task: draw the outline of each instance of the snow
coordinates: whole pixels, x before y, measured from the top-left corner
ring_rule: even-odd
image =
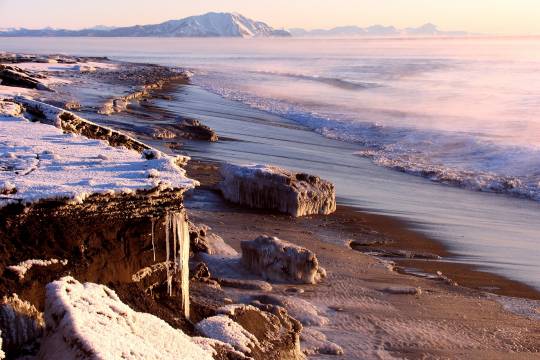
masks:
[[[218,315],[207,318],[196,324],[195,329],[206,337],[218,340],[232,345],[236,349],[245,353],[251,353],[251,348],[259,345],[257,338],[252,334],[246,330],[239,324],[235,322],[226,315]]]
[[[11,97],[15,95],[22,95],[31,96],[37,93],[37,90],[33,89],[24,88],[18,87],[6,86],[0,85],[0,99],[8,97]]]
[[[197,183],[185,176],[185,171],[177,165],[174,158],[164,154],[149,160],[137,152],[123,148],[115,148],[100,140],[93,140],[74,134],[64,134],[62,130],[50,125],[30,122],[23,118],[4,115],[0,114],[0,180],[0,207],[17,202],[25,204],[47,199],[69,199],[80,203],[93,194],[131,194],[139,190],[182,188],[186,189],[192,187]],[[159,174],[159,177],[150,177],[148,173]]]
[[[20,63],[14,64],[18,67],[24,70],[30,71],[41,72],[52,72],[75,71],[80,71],[87,68],[102,69],[113,70],[118,68],[118,65],[113,63],[93,62],[77,62],[76,64],[60,63],[38,63],[34,62]]]
[[[192,339],[179,330],[173,328],[161,319],[149,314],[136,312],[122,302],[114,291],[102,285],[87,283],[83,284],[70,277],[66,277],[46,285],[45,316],[47,331],[43,340],[39,356],[48,359],[123,359],[127,360],[156,359],[212,360],[212,352],[194,343]]]
[[[2,335],[0,330],[0,360],[5,358],[5,354],[2,350]]]
[[[7,269],[17,274],[20,280],[24,279],[25,275],[33,266],[46,267],[55,264],[60,264],[64,266],[68,264],[68,260],[63,260],[53,259],[47,260],[31,259],[22,262],[17,265],[9,266],[8,265]]]

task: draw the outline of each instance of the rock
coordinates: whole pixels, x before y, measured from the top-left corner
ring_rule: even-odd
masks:
[[[393,287],[389,287],[382,289],[382,291],[391,294],[412,295],[421,295],[422,291],[421,288],[417,287],[410,287],[402,286],[404,287],[396,286],[391,286]]]
[[[262,276],[266,279],[273,281],[315,284],[327,275],[325,269],[321,267],[315,254],[309,250],[284,241],[275,237],[261,236],[254,240],[241,242],[242,254],[242,263],[248,269]]]
[[[329,319],[321,314],[319,310],[311,303],[303,299],[297,297],[266,294],[264,295],[258,295],[250,296],[244,299],[243,302],[248,302],[252,304],[261,304],[277,306],[285,309],[290,316],[299,321],[302,325],[309,326],[323,326],[329,323]]]
[[[205,336],[231,343],[236,349],[255,359],[303,359],[304,357],[300,350],[299,335],[302,329],[301,324],[289,316],[283,308],[263,305],[259,308],[249,305],[228,305],[218,310],[218,314],[202,321],[195,326]]]
[[[18,104],[14,102],[10,101],[0,100],[0,116],[4,115],[11,116],[18,116],[23,113],[23,108]]]
[[[0,64],[0,83],[5,86],[9,86],[18,87],[41,90],[52,91],[50,88],[38,80],[28,72],[18,67]]]
[[[300,173],[296,173],[277,167],[266,165],[249,165],[243,166],[227,164],[221,167],[222,180],[219,187],[225,199],[232,202],[254,208],[277,211],[297,217],[313,214],[330,214],[336,210],[335,189],[333,184],[316,176]]]
[[[206,141],[215,142],[219,140],[217,133],[209,127],[203,124],[199,120],[191,119],[184,119],[181,124],[174,126],[174,128],[181,131],[184,138],[195,140],[202,140]]]
[[[45,325],[42,313],[37,310],[33,305],[26,301],[21,300],[16,293],[12,295],[3,297],[0,306],[0,328],[3,340],[3,346],[0,346],[0,350],[2,349],[9,354],[16,351],[20,354],[27,350],[37,346],[38,340],[41,336],[44,330]]]
[[[220,285],[225,287],[229,287],[241,289],[252,290],[256,290],[269,292],[273,290],[272,285],[267,282],[258,280],[241,279],[225,278],[218,278],[217,280]]]
[[[115,292],[104,286],[90,283],[82,284],[70,277],[65,277],[46,286],[45,314],[46,330],[39,353],[39,358],[46,359],[182,359],[212,360],[212,352],[204,349],[195,343],[180,330],[173,328],[161,319],[149,314],[136,312],[122,302]]]
[[[330,341],[328,341],[326,335],[319,331],[314,329],[309,328],[305,328],[302,332],[301,336],[302,346],[303,351],[306,355],[311,356],[318,354],[327,355],[343,355],[344,353],[343,349],[338,345]]]
[[[204,224],[196,224],[189,221],[189,228],[191,248],[194,253],[206,253],[212,255],[235,256],[239,254],[219,236],[213,233],[211,234],[208,232],[212,229]]]

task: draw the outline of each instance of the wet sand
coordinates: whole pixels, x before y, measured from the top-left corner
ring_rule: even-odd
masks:
[[[346,239],[390,239],[395,241],[394,248],[407,244],[412,248],[432,251],[444,255],[448,254],[441,245],[404,228],[402,224],[392,219],[358,212],[342,206],[332,215],[299,218],[246,209],[224,202],[212,189],[217,179],[215,163],[192,161],[188,167],[188,174],[201,181],[202,186],[186,198],[186,206],[193,220],[207,224],[236,249],[240,251],[240,241],[253,239],[262,234],[275,236],[313,250],[330,275],[321,284],[300,286],[305,292],[297,296],[314,304],[330,321],[328,325],[319,328],[330,340],[345,348],[345,359],[372,358],[451,358],[528,359],[538,358],[540,350],[540,321],[513,314],[503,309],[500,303],[481,291],[391,271],[378,259],[350,249],[346,244]],[[539,294],[521,285],[467,268],[433,261],[433,266],[459,282],[469,286],[496,284],[507,294],[521,294],[536,299]],[[421,295],[388,294],[384,288],[405,287],[421,288]],[[290,285],[274,285],[273,293],[285,294]],[[321,355],[316,358],[336,358],[328,355]],[[341,246],[335,239],[343,240]]]

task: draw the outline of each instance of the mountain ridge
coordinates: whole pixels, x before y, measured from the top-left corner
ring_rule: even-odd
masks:
[[[442,31],[435,25],[431,23],[427,23],[416,28],[412,27],[401,29],[399,29],[393,26],[373,25],[368,27],[350,26],[340,26],[328,29],[320,29],[308,30],[300,28],[294,28],[288,29],[292,36],[301,37],[354,37],[371,36],[375,37],[392,36],[466,36],[472,34],[462,31]]]
[[[72,30],[47,28],[41,29],[10,29],[0,32],[0,36],[26,37],[31,36],[42,37],[46,36],[59,37],[74,37],[78,36],[87,37],[287,37],[291,34],[284,30],[275,29],[261,21],[255,21],[237,13],[226,13],[210,12],[205,14],[192,16],[176,20],[169,20],[158,24],[138,25],[123,27],[108,27],[98,26],[81,30]]]

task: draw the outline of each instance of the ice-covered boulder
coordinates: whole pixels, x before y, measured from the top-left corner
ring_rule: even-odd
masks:
[[[245,267],[269,280],[276,281],[292,282],[313,284],[317,283],[327,275],[325,269],[321,267],[315,254],[311,251],[307,249],[279,239],[275,237],[261,236],[254,240],[241,242],[242,254],[242,262]]]
[[[204,349],[195,343],[181,331],[173,328],[164,321],[150,314],[136,312],[122,302],[115,292],[104,286],[90,283],[83,284],[70,277],[66,277],[47,285],[46,289],[45,312],[46,330],[40,350],[39,358],[44,359],[184,359],[212,360],[212,352]]]
[[[196,324],[196,330],[206,337],[221,341],[232,345],[235,349],[256,360],[279,359],[305,359],[300,349],[300,334],[302,327],[298,321],[290,317],[283,308],[267,305],[260,308],[243,304],[230,304],[216,310],[217,314],[203,320]]]
[[[314,214],[330,214],[336,210],[335,189],[333,184],[316,176],[300,173],[295,173],[285,169],[267,165],[248,165],[244,166],[229,164],[221,166],[222,181],[219,186],[223,195],[227,200],[253,208],[273,210],[289,214],[296,217]]]

